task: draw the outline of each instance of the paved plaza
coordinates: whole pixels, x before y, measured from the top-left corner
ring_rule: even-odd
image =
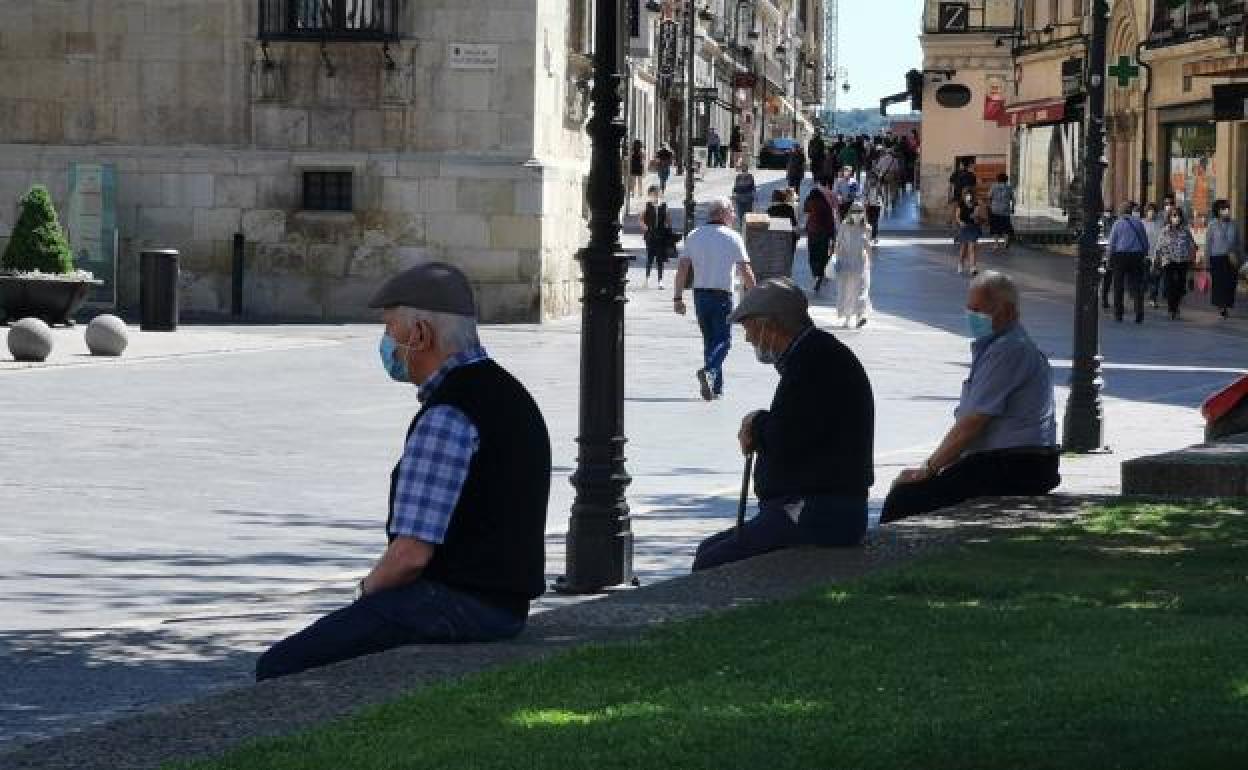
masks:
[[[390,383],[377,360],[378,324],[333,326],[186,326],[176,334],[136,334],[131,351],[120,361],[86,357],[80,329],[58,331],[58,348],[46,367],[0,363],[0,421],[5,427],[0,475],[0,662],[0,761],[4,745],[83,727],[114,716],[250,681],[255,654],[269,642],[350,599],[355,581],[381,552],[388,477],[416,403],[415,390]],[[686,572],[698,540],[732,523],[742,464],[734,439],[741,415],[768,402],[777,374],[756,362],[738,330],[727,365],[725,398],[708,404],[699,398],[693,372],[700,364],[696,322],[671,313],[671,290],[643,289],[637,267],[631,277],[627,333],[627,428],[636,571],[644,583]],[[882,238],[873,279],[875,314],[863,330],[835,331],[861,357],[872,379],[877,401],[875,510],[899,470],[924,458],[948,426],[969,358],[962,306],[967,279],[952,272],[952,247],[947,238],[904,234]],[[1104,323],[1107,441],[1113,453],[1066,459],[1062,492],[1115,493],[1120,461],[1197,442],[1203,427],[1195,406],[1210,392],[1235,377],[1248,359],[1248,320],[1219,321],[1203,309],[1174,324],[1154,310],[1144,325]],[[487,327],[483,336],[488,350],[530,387],[549,421],[556,464],[548,526],[548,577],[561,574],[577,429],[579,317],[539,326]],[[999,260],[987,250],[985,264],[999,263],[1020,279],[1025,324],[1051,358],[1063,386],[1069,375],[1073,259],[1019,249]],[[812,312],[822,326],[834,324],[829,287]],[[728,183],[722,175],[706,182],[711,192]],[[810,284],[801,253],[797,280]],[[547,596],[542,607],[570,600]]]

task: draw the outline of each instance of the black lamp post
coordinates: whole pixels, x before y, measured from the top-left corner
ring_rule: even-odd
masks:
[[[596,20],[593,87],[591,93],[593,115],[587,126],[592,144],[588,197],[591,211],[589,244],[576,255],[582,266],[584,292],[583,296],[580,368],[580,402],[577,468],[570,480],[576,490],[567,533],[565,574],[557,581],[556,590],[568,593],[589,593],[632,581],[632,536],[625,490],[631,481],[624,464],[624,313],[628,257],[620,243],[620,212],[624,201],[621,144],[627,132],[621,117],[623,47],[620,32],[624,22],[620,0],[595,0]]]
[[[1099,243],[1103,205],[1103,191],[1105,128],[1105,80],[1108,7],[1105,0],[1092,0],[1092,33],[1089,41],[1083,194],[1083,227],[1080,239],[1076,286],[1072,374],[1063,427],[1063,448],[1068,451],[1091,452],[1103,448],[1103,412],[1100,394],[1103,385],[1099,344],[1099,312],[1097,295],[1102,268],[1102,256]]]
[[[694,0],[688,0],[688,8],[686,16],[687,30],[686,92],[685,97],[686,103],[684,156],[685,176],[685,199],[684,234],[687,236],[695,226],[696,203],[694,195],[695,183],[693,142],[695,111],[694,104],[696,64],[696,18],[694,10]]]

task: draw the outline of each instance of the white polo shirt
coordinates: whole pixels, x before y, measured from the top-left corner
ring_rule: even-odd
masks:
[[[750,262],[743,238],[733,229],[725,225],[709,223],[693,230],[686,238],[684,244],[684,254],[690,258],[694,272],[694,289],[714,289],[732,292],[734,271],[738,264],[745,264]]]

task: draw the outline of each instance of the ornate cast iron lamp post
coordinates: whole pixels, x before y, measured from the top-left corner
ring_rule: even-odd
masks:
[[[1099,312],[1097,295],[1102,267],[1102,256],[1098,241],[1103,207],[1103,178],[1105,166],[1105,84],[1108,7],[1105,0],[1093,0],[1091,5],[1092,27],[1089,45],[1083,198],[1083,228],[1080,239],[1075,304],[1073,359],[1070,391],[1063,423],[1063,448],[1068,451],[1091,452],[1103,448],[1103,412],[1100,394],[1103,385],[1099,344]]]
[[[580,402],[577,468],[570,480],[576,490],[566,541],[565,575],[557,581],[556,590],[569,593],[587,593],[631,582],[633,539],[625,490],[631,481],[624,463],[624,313],[628,257],[620,243],[620,214],[624,199],[621,144],[627,132],[621,117],[623,78],[623,3],[618,0],[595,0],[594,78],[591,94],[593,114],[588,126],[592,148],[588,195],[591,213],[589,245],[577,254],[584,274],[580,368]]]
[[[688,235],[695,226],[695,211],[696,207],[695,194],[694,152],[693,148],[695,109],[694,105],[696,64],[696,28],[697,18],[695,10],[695,0],[688,0],[686,15],[687,31],[686,93],[685,140],[683,149],[685,172],[685,199],[684,234]]]

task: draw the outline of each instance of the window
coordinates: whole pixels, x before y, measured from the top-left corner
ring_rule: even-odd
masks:
[[[257,0],[259,13],[259,35],[260,39],[317,40],[391,40],[398,38],[398,24],[400,5],[404,0]]]
[[[1085,14],[1084,4],[1083,0],[1071,0],[1071,18],[1075,21],[1081,21]]]
[[[303,175],[303,211],[338,211],[349,212],[353,210],[352,189],[353,176],[351,171],[305,171]]]
[[[568,0],[568,45],[570,53],[581,54],[588,56],[593,54],[593,13],[589,0]]]

